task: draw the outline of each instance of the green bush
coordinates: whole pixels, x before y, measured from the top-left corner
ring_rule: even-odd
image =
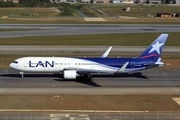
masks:
[[[65,16],[72,16],[73,14],[72,13],[73,11],[69,9],[64,9],[64,12],[62,13],[60,13],[60,15]]]
[[[73,16],[74,11],[76,11],[76,8],[72,5],[68,3],[61,3],[60,2],[59,7],[61,7],[62,10],[63,8],[63,12],[59,14],[61,15],[59,16]]]
[[[15,7],[17,5],[11,1],[8,2],[0,1],[0,7]]]
[[[37,6],[49,7],[50,5],[49,6],[50,2],[49,0],[19,0],[20,5],[21,4],[24,4],[25,6],[32,7],[39,7]]]

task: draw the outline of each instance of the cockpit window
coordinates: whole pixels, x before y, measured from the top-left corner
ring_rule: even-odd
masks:
[[[13,61],[13,63],[18,64],[18,61]]]

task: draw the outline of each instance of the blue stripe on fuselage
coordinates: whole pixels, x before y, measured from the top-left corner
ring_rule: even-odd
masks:
[[[133,66],[133,68],[139,68],[144,67],[144,64],[149,64],[152,62],[150,61],[140,59],[132,58],[75,58],[73,59],[78,59],[91,62],[95,62],[103,65],[103,67],[105,67],[110,66],[107,68],[112,67],[116,67],[111,69],[115,69],[120,68],[127,62],[129,62],[128,66],[125,68],[132,68],[132,62],[134,62],[136,66]]]

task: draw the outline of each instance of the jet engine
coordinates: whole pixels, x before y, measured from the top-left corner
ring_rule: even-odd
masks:
[[[65,70],[63,76],[64,74],[64,79],[76,79],[77,76],[79,76],[76,72],[76,70]]]

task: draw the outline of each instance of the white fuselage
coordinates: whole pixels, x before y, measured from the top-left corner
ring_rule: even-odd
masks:
[[[61,72],[67,69],[76,69],[76,70],[80,69],[105,71],[114,72],[118,70],[118,68],[114,67],[105,67],[105,65],[99,64],[99,63],[86,60],[79,59],[75,58],[61,57],[23,57],[25,58],[20,58],[16,60],[12,63],[11,62],[10,67],[16,70],[23,72],[42,72],[57,73]]]

